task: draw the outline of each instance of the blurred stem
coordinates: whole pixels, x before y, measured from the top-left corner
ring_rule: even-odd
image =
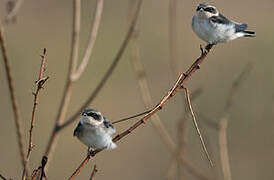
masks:
[[[65,86],[61,103],[59,107],[57,116],[55,122],[55,126],[51,134],[50,140],[49,140],[45,154],[48,158],[50,161],[51,155],[50,157],[51,154],[54,150],[56,145],[57,139],[57,135],[59,127],[63,121],[65,117],[69,104],[71,96],[72,90],[72,82],[73,84],[72,76],[75,71],[77,63],[78,56],[79,42],[80,24],[81,4],[81,0],[73,0],[73,29],[72,36],[71,51],[69,63],[68,72],[67,78]]]
[[[6,45],[5,42],[3,29],[0,22],[0,43],[3,59],[6,75],[9,91],[11,103],[12,105],[13,114],[16,127],[17,139],[18,144],[19,148],[21,161],[22,165],[25,170],[27,178],[29,178],[30,172],[28,163],[26,159],[25,144],[25,139],[23,134],[23,130],[21,117],[19,111],[19,109],[16,97],[15,96],[15,91],[13,79],[11,71],[10,64],[7,53]]]

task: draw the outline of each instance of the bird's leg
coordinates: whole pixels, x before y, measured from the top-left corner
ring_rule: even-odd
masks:
[[[215,44],[207,44],[205,48],[205,49],[208,53]]]
[[[92,147],[88,147],[87,152],[87,156],[89,156],[92,149],[90,148]]]

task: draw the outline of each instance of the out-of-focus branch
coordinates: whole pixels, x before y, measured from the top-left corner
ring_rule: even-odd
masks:
[[[24,2],[24,0],[17,0],[14,2],[9,2],[7,3],[12,3],[12,5],[8,8],[10,8],[7,15],[5,19],[5,22],[8,23],[14,19],[18,13]]]
[[[182,88],[188,79],[192,76],[194,72],[200,68],[200,64],[203,62],[207,55],[210,51],[212,47],[212,45],[207,45],[205,50],[200,47],[201,53],[200,57],[196,59],[196,60],[185,73],[181,74],[171,89],[171,90],[168,91],[167,95],[163,97],[161,101],[155,106],[153,110],[148,113],[138,121],[135,123],[133,125],[123,132],[117,135],[113,138],[113,142],[117,142],[129,134],[141,125],[143,124],[156,113],[164,107],[164,106],[167,102],[171,98],[176,94],[178,90]],[[82,162],[79,166],[73,173],[69,179],[72,179],[76,177],[80,172],[87,162],[98,153],[102,151],[103,150],[97,150],[89,153],[88,155]]]
[[[10,63],[8,58],[6,46],[5,42],[3,29],[0,22],[0,44],[3,58],[4,64],[7,80],[9,90],[10,98],[12,106],[13,114],[15,122],[16,128],[17,138],[20,154],[21,162],[24,170],[25,168],[27,177],[29,177],[30,173],[28,164],[26,159],[25,144],[25,139],[23,135],[22,121],[20,117],[18,105],[15,95],[15,91],[14,87],[13,80],[10,68]]]
[[[74,0],[73,3],[73,29],[72,36],[71,51],[69,63],[68,72],[67,78],[65,86],[61,103],[59,107],[57,116],[55,122],[55,126],[51,134],[51,136],[46,149],[45,156],[47,156],[50,160],[50,155],[53,150],[55,147],[56,142],[57,138],[58,128],[63,121],[65,117],[67,109],[69,104],[72,91],[72,85],[73,81],[72,80],[72,76],[76,68],[78,56],[79,42],[80,24],[81,4],[81,0]]]
[[[97,0],[96,3],[97,4],[96,6],[95,15],[92,27],[91,30],[92,28],[90,35],[89,42],[87,47],[83,58],[81,63],[78,68],[73,74],[71,78],[72,78],[72,81],[75,81],[79,79],[81,75],[84,71],[88,63],[94,47],[97,35],[97,34],[101,20],[101,16],[102,16],[104,0]]]
[[[206,123],[212,128],[218,130],[219,136],[219,147],[220,153],[221,165],[225,180],[231,180],[232,178],[230,167],[228,150],[227,135],[227,129],[229,117],[231,109],[232,106],[235,100],[235,95],[238,90],[243,83],[245,79],[250,72],[252,68],[252,64],[248,63],[244,69],[242,71],[235,79],[232,84],[229,94],[225,103],[224,110],[219,119],[220,119],[219,123],[209,120],[209,118],[204,115],[200,114]]]
[[[228,119],[224,118],[220,120],[219,127],[219,139],[220,155],[222,167],[223,172],[224,176],[224,180],[232,180],[230,168],[229,157],[228,153],[227,138],[227,127]]]
[[[1,174],[0,173],[0,178],[3,180],[7,180],[7,178],[6,178]]]
[[[178,27],[177,26],[177,15],[178,1],[176,0],[169,0],[169,24],[168,28],[169,32],[169,38],[170,56],[170,61],[174,76],[174,77],[178,76],[178,75],[180,72],[178,68],[178,47],[177,43],[178,39],[177,34]]]
[[[58,130],[61,130],[69,125],[73,122],[74,122],[76,118],[80,115],[81,111],[91,103],[97,96],[100,91],[104,86],[107,81],[112,74],[121,58],[130,40],[136,23],[140,10],[142,2],[142,0],[139,0],[133,17],[131,21],[129,29],[123,42],[111,65],[99,83],[95,89],[87,99],[82,105],[72,116],[68,118],[68,120],[61,125],[59,126]]]
[[[148,84],[146,77],[146,73],[140,58],[140,50],[138,42],[139,35],[136,25],[133,32],[132,41],[132,47],[131,58],[132,62],[137,78],[140,89],[141,95],[146,108],[152,107],[153,103]],[[175,152],[176,150],[176,145],[162,123],[160,118],[156,113],[155,115],[151,117],[151,121],[154,128],[167,147],[171,152]]]
[[[232,178],[230,167],[228,150],[227,135],[227,128],[230,111],[235,98],[234,98],[236,93],[241,85],[242,85],[243,81],[247,76],[250,72],[252,68],[252,64],[248,63],[241,73],[236,78],[232,84],[232,85],[229,96],[228,97],[225,105],[223,114],[220,120],[218,130],[219,128],[219,142],[220,156],[223,174],[224,176],[224,180],[231,180]]]
[[[187,88],[184,88],[186,96],[186,98],[189,109],[190,110],[193,122],[199,137],[204,151],[212,167],[213,165],[213,163],[210,157],[208,152],[204,141],[201,133],[199,129],[195,114],[194,113],[191,102],[189,92]]]
[[[95,164],[92,171],[90,178],[90,180],[94,180],[95,178],[95,174],[96,174],[98,170],[97,169],[96,164]]]
[[[146,73],[140,59],[140,51],[138,43],[138,37],[139,35],[137,29],[135,28],[132,39],[132,58],[131,56],[133,66],[136,74],[141,93],[142,98],[146,108],[152,107],[153,103],[148,84],[146,77]],[[169,150],[169,151],[174,152],[176,151],[176,145],[172,139],[164,126],[161,121],[160,117],[156,114],[155,115],[151,117],[151,121],[154,128]]]

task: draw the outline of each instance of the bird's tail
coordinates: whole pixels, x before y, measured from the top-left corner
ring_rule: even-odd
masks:
[[[244,33],[244,37],[255,37],[256,36],[254,31],[243,31]]]
[[[111,141],[108,145],[107,148],[108,149],[114,149],[118,146],[116,144]]]

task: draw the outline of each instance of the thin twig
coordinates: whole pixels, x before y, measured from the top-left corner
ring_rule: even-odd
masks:
[[[101,20],[101,16],[102,16],[104,0],[97,0],[96,3],[97,4],[96,7],[94,20],[91,30],[92,28],[90,35],[89,42],[87,47],[83,58],[81,63],[78,68],[73,74],[72,77],[72,81],[77,81],[80,77],[81,75],[84,71],[89,61],[91,55],[93,51],[94,45],[96,40],[97,34]]]
[[[46,52],[46,48],[44,48],[43,53],[41,56],[41,63],[38,80],[34,82],[37,86],[36,91],[37,92],[33,93],[34,97],[32,113],[31,120],[31,125],[29,131],[29,139],[28,146],[27,157],[27,161],[29,161],[31,152],[33,148],[34,147],[32,137],[33,139],[33,135],[32,135],[35,122],[35,115],[38,103],[40,90],[44,87],[45,82],[50,78],[48,77],[44,77],[45,67],[45,63],[46,59],[45,58]],[[23,179],[25,179],[25,170],[23,170],[22,180]]]
[[[65,86],[61,103],[59,107],[57,116],[55,122],[55,126],[51,134],[51,136],[46,149],[45,156],[47,156],[50,160],[50,155],[53,150],[55,147],[57,138],[56,133],[57,135],[57,130],[60,125],[63,121],[65,117],[67,109],[69,104],[72,91],[72,84],[73,82],[71,78],[76,68],[78,56],[79,43],[80,23],[81,5],[81,1],[79,0],[74,0],[73,3],[73,29],[72,36],[71,51],[67,78]]]
[[[10,68],[10,63],[8,58],[6,46],[4,36],[3,30],[1,24],[0,25],[0,44],[3,58],[5,69],[7,81],[9,89],[10,98],[12,105],[13,114],[15,122],[16,128],[17,138],[20,154],[21,162],[24,170],[25,168],[26,170],[26,175],[28,178],[30,173],[28,163],[26,159],[25,144],[25,139],[23,135],[23,132],[22,121],[19,114],[19,110],[17,101],[15,95],[15,91],[14,87],[13,80]]]
[[[191,102],[189,92],[190,91],[186,88],[184,88],[186,96],[187,103],[192,116],[192,119],[197,132],[199,137],[204,151],[212,167],[213,165],[213,163],[210,157],[204,141],[201,133],[199,129],[195,114],[194,113]]]
[[[11,9],[8,13],[8,14],[5,19],[5,23],[8,23],[15,18],[23,4],[24,0],[16,0],[15,5],[14,3]]]
[[[90,178],[90,180],[94,180],[95,178],[95,174],[98,172],[96,164],[95,164],[92,171]]]
[[[200,57],[194,62],[186,72],[180,75],[175,83],[172,88],[168,91],[167,95],[163,97],[161,101],[155,106],[153,110],[148,113],[138,121],[126,130],[123,132],[115,136],[113,139],[114,142],[117,142],[129,134],[141,125],[145,123],[149,118],[160,110],[161,110],[168,100],[174,96],[177,92],[177,91],[183,87],[184,87],[184,83],[191,77],[194,72],[199,69],[200,65],[206,57],[207,55],[210,51],[212,47],[212,45],[207,45],[206,50],[205,50],[200,47],[201,53]],[[74,179],[89,160],[93,157],[98,153],[102,151],[103,150],[95,150],[97,151],[93,151],[90,153],[88,155],[82,162],[69,178],[69,180]]]
[[[228,119],[226,118],[222,118],[219,124],[219,142],[220,152],[220,156],[222,167],[223,172],[224,176],[224,180],[232,180],[230,167],[228,151],[227,140],[227,127]]]
[[[83,109],[89,105],[97,96],[100,91],[104,86],[107,81],[112,74],[117,65],[121,58],[132,36],[133,31],[139,14],[141,5],[142,4],[142,0],[139,0],[137,6],[133,19],[131,21],[129,29],[123,42],[121,46],[112,63],[107,71],[95,89],[87,99],[82,105],[72,116],[68,118],[68,120],[61,125],[60,125],[58,129],[59,131],[71,124],[71,123],[75,121],[75,120],[79,115]]]
[[[112,124],[114,124],[126,121],[130,119],[138,117],[146,114],[150,112],[152,109],[151,109],[149,110],[148,110],[144,112],[142,112],[132,116],[120,119],[121,120],[113,121]]]

